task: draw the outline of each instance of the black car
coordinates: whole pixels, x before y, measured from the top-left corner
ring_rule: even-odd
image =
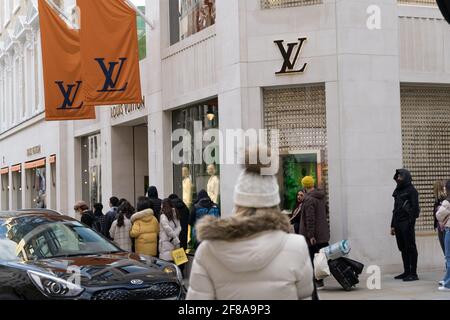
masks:
[[[36,300],[59,299],[95,300],[183,300],[186,293],[183,283],[183,277],[178,267],[174,264],[151,257],[125,252],[101,235],[76,220],[51,211],[39,210],[28,210],[13,212],[0,212],[0,300]]]

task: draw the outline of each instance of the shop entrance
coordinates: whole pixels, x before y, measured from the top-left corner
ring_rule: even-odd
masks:
[[[8,168],[4,168],[0,170],[1,190],[0,188],[1,196],[1,210],[9,210],[9,187],[10,189],[9,182],[9,170]]]
[[[47,194],[46,185],[47,174],[46,169],[46,159],[41,159],[31,162],[25,163],[26,187],[27,189],[25,202],[27,208],[47,208],[46,198]]]
[[[124,125],[118,126],[112,128],[112,187],[113,195],[119,198],[124,198],[131,202],[135,206],[138,198],[145,195],[149,185],[149,181],[148,134],[148,128],[145,117]]]

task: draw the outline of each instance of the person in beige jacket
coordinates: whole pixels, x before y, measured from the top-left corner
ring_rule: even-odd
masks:
[[[234,216],[224,219],[219,219],[209,216],[202,219],[197,225],[198,237],[202,242],[196,253],[191,272],[190,285],[186,300],[294,300],[311,298],[314,290],[313,281],[313,270],[306,241],[302,235],[290,234],[290,219],[281,213],[279,206],[280,201],[278,185],[275,176],[265,176],[261,174],[262,165],[249,165],[249,154],[259,151],[254,149],[247,153],[246,168],[241,175],[235,188],[234,196],[235,210]]]

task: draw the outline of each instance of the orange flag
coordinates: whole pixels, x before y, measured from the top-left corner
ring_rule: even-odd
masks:
[[[82,74],[86,105],[108,105],[142,103],[140,78],[136,13],[123,0],[76,0],[81,12],[81,40]]]
[[[84,105],[82,91],[83,83],[81,79],[81,64],[80,41],[79,31],[70,28],[47,3],[45,0],[39,0],[39,8],[42,54],[44,83],[45,99],[45,115],[47,121],[56,120],[66,120],[95,119],[95,107]]]

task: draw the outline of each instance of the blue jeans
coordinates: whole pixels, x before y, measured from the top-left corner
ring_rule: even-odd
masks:
[[[445,287],[450,289],[450,228],[446,228],[445,233],[445,249],[446,263],[447,269],[446,274],[444,280],[444,285]]]

